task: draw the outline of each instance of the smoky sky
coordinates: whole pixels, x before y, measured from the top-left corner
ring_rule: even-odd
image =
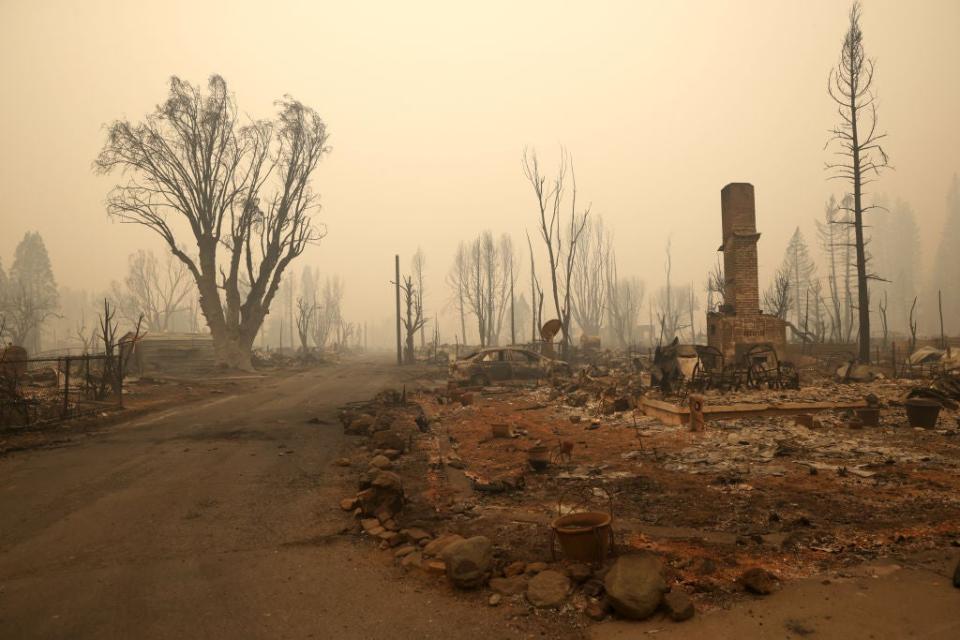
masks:
[[[519,164],[524,147],[535,147],[549,169],[563,145],[574,157],[580,199],[613,230],[621,274],[643,277],[649,289],[662,282],[665,240],[672,239],[675,282],[701,287],[720,241],[720,188],[732,181],[756,185],[762,287],[776,266],[791,233],[798,225],[811,243],[827,197],[844,189],[824,172],[828,131],[839,119],[826,93],[827,73],[837,60],[850,4],[841,1],[507,2],[138,2],[3,0],[0,4],[0,141],[0,255],[8,268],[15,245],[28,229],[43,234],[60,284],[97,291],[123,276],[127,253],[160,244],[145,228],[111,222],[103,200],[118,177],[95,177],[90,164],[102,144],[104,124],[120,116],[138,120],[164,98],[170,74],[201,85],[212,72],[224,75],[243,112],[258,118],[274,114],[273,101],[288,93],[317,109],[330,129],[332,151],[314,176],[329,236],[300,260],[347,279],[346,313],[359,320],[390,314],[393,253],[406,262],[419,245],[427,256],[427,306],[439,307],[450,298],[443,281],[457,243],[485,229],[512,234],[518,247],[525,247],[524,230],[535,231],[535,203]],[[917,215],[926,257],[933,253],[944,218],[944,199],[952,175],[960,170],[960,1],[865,0],[862,19],[867,54],[875,60],[879,120],[893,167],[870,190],[910,202]]]

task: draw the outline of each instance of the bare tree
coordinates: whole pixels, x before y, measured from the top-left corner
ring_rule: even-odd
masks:
[[[884,349],[886,349],[888,338],[888,325],[887,310],[888,306],[887,301],[887,292],[884,290],[883,298],[878,304],[878,308],[882,326],[882,345]]]
[[[824,221],[816,221],[818,238],[822,252],[827,257],[827,280],[830,302],[827,314],[831,323],[830,337],[832,341],[841,342],[843,335],[842,331],[843,319],[841,308],[841,284],[839,280],[838,263],[842,258],[838,259],[839,244],[836,217],[839,210],[835,197],[831,196],[825,207]]]
[[[309,340],[317,308],[315,302],[311,300],[306,300],[301,297],[297,297],[297,303],[296,324],[298,336],[300,343],[300,349],[301,353],[306,354],[309,350]]]
[[[725,278],[722,264],[718,258],[710,272],[708,273],[706,286],[708,311],[716,311],[715,296],[718,296],[720,300],[725,300]]]
[[[570,344],[571,294],[572,274],[581,238],[590,213],[590,205],[578,212],[577,205],[577,186],[572,159],[566,151],[561,148],[561,158],[556,175],[551,181],[541,172],[535,150],[525,150],[523,156],[523,167],[525,176],[532,187],[537,201],[539,229],[548,254],[554,309],[561,324],[561,353],[566,355]],[[566,199],[569,203],[569,219],[563,223],[562,209]],[[569,191],[566,183],[568,172],[570,180]]]
[[[505,233],[497,243],[490,231],[483,231],[463,252],[459,252],[452,277],[458,292],[462,292],[465,306],[476,319],[481,346],[490,346],[498,343],[508,305],[512,285],[511,268],[514,253],[511,239]]]
[[[657,307],[656,314],[659,327],[658,343],[668,342],[678,335],[681,329],[682,308],[677,299],[682,300],[684,296],[678,296],[672,285],[672,238],[668,237],[665,249],[665,261],[664,265],[666,281],[665,285],[658,290],[655,301]]]
[[[407,364],[411,364],[415,361],[414,346],[414,335],[426,324],[427,319],[423,318],[421,308],[417,306],[418,293],[413,278],[409,276],[403,276],[400,287],[405,307],[405,314],[402,318],[405,331],[404,359]]]
[[[609,256],[612,252],[610,237],[604,228],[602,218],[596,217],[584,229],[581,240],[581,249],[577,254],[572,275],[572,313],[575,321],[585,335],[596,336],[600,334],[608,290],[606,270]]]
[[[789,269],[782,264],[774,276],[773,281],[763,295],[763,303],[766,313],[781,319],[786,320],[789,311],[791,307],[791,282]]]
[[[535,260],[532,243],[528,232],[525,237],[527,237],[531,271],[530,275],[531,287],[531,343],[536,342],[542,325],[542,313],[544,298],[543,290],[539,282],[536,271]]]
[[[109,125],[107,141],[95,161],[97,171],[104,174],[120,170],[128,179],[114,188],[108,199],[108,212],[124,222],[142,224],[160,236],[191,273],[199,288],[201,309],[210,329],[218,362],[228,366],[250,370],[250,349],[278,288],[285,269],[309,245],[325,236],[325,229],[314,225],[311,214],[319,205],[309,182],[321,158],[328,152],[326,126],[317,113],[289,96],[279,101],[277,120],[241,123],[235,101],[221,76],[213,75],[208,82],[208,93],[173,76],[167,100],[138,124],[121,119]],[[199,254],[192,258],[183,247],[195,245]],[[191,236],[184,241],[179,229],[188,228]]]
[[[606,312],[608,324],[618,346],[623,348],[628,346],[634,342],[633,330],[637,323],[644,296],[644,283],[638,278],[620,278],[618,274],[616,258],[611,250],[606,259],[605,275],[606,301]]]
[[[864,363],[870,362],[870,314],[868,280],[875,276],[868,273],[863,217],[865,212],[876,207],[863,205],[863,187],[871,181],[870,175],[878,175],[888,164],[888,158],[879,142],[887,134],[878,132],[875,99],[872,90],[875,67],[874,61],[864,55],[863,36],[860,26],[860,3],[854,2],[849,13],[849,25],[844,40],[838,65],[830,73],[827,92],[837,105],[841,121],[831,132],[830,142],[836,143],[836,154],[842,157],[841,161],[826,163],[832,178],[848,182],[852,188],[853,206],[849,210],[853,213],[854,247],[856,252],[859,334],[859,360]]]
[[[133,323],[142,316],[147,330],[155,332],[164,332],[169,330],[171,321],[176,313],[187,310],[187,298],[195,288],[186,266],[179,260],[168,254],[162,267],[154,254],[150,251],[140,249],[128,257],[128,271],[122,285],[115,281],[111,283],[111,295],[116,308],[126,321]]]
[[[468,249],[465,243],[461,241],[458,246],[453,265],[447,275],[447,284],[452,291],[459,315],[460,323],[460,341],[466,344],[466,298],[470,274]]]
[[[419,310],[418,312],[421,317],[424,315],[423,300],[425,294],[424,279],[425,258],[421,248],[419,246],[416,251],[411,260],[411,269],[416,286],[417,292],[417,296],[415,302]],[[419,333],[421,349],[425,347],[425,335],[424,326],[421,326]]]

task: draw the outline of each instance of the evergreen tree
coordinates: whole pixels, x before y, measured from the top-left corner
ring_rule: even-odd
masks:
[[[790,302],[789,306],[794,312],[795,324],[796,328],[805,330],[809,315],[814,303],[810,299],[809,291],[815,278],[816,266],[810,256],[808,246],[798,226],[789,241],[783,262],[783,270],[788,274],[790,283]]]
[[[842,340],[843,331],[842,299],[843,289],[840,277],[843,271],[842,255],[838,240],[841,231],[836,224],[839,208],[836,198],[832,194],[825,206],[824,221],[816,221],[818,238],[822,253],[826,260],[827,270],[826,276],[829,299],[826,303],[826,314],[830,320],[830,341],[838,342]]]
[[[7,330],[12,341],[34,353],[40,349],[40,332],[43,322],[55,313],[58,307],[59,294],[45,246],[40,234],[36,232],[27,232],[16,248],[14,261],[9,274],[5,304]]]
[[[960,294],[956,293],[956,283],[960,281],[960,258],[956,255],[960,245],[960,177],[954,174],[946,199],[946,215],[944,227],[940,240],[940,244],[935,258],[930,290],[926,296],[929,301],[926,308],[933,310],[933,313],[926,313],[925,323],[931,332],[939,332],[939,315],[936,311],[936,298],[938,290],[943,292],[943,313],[946,334],[956,334],[960,328],[956,323],[960,313]]]

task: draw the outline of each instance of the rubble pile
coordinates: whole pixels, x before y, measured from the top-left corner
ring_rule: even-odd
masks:
[[[359,493],[340,505],[357,517],[356,531],[376,541],[406,573],[447,581],[453,588],[481,593],[488,606],[506,606],[599,620],[609,616],[638,620],[655,614],[680,623],[703,609],[727,605],[731,599],[766,596],[776,591],[783,580],[835,571],[870,558],[907,554],[960,542],[960,431],[956,408],[945,405],[933,429],[911,428],[904,410],[916,382],[880,379],[867,383],[825,381],[800,388],[705,392],[706,405],[811,404],[810,413],[707,419],[702,432],[681,424],[665,424],[643,413],[645,399],[659,396],[645,389],[643,368],[626,359],[614,365],[595,363],[566,378],[555,378],[548,384],[508,384],[469,389],[418,389],[410,394],[385,393],[365,405],[346,407],[340,417],[346,432],[361,439],[353,460],[343,461],[356,471]],[[609,510],[615,544],[611,553],[588,563],[567,555],[554,537],[558,515]],[[853,407],[830,409],[831,403],[849,403]],[[925,388],[951,389],[940,381]]]

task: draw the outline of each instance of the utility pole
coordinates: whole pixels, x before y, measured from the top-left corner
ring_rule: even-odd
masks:
[[[402,357],[401,334],[401,322],[400,283],[400,261],[398,253],[395,257],[395,288],[396,310],[396,336],[397,358],[397,364],[402,366],[403,362]]]
[[[510,311],[511,333],[511,345],[516,345],[515,316],[514,305],[515,301],[514,294],[514,273],[513,256],[511,252],[510,261]]]

